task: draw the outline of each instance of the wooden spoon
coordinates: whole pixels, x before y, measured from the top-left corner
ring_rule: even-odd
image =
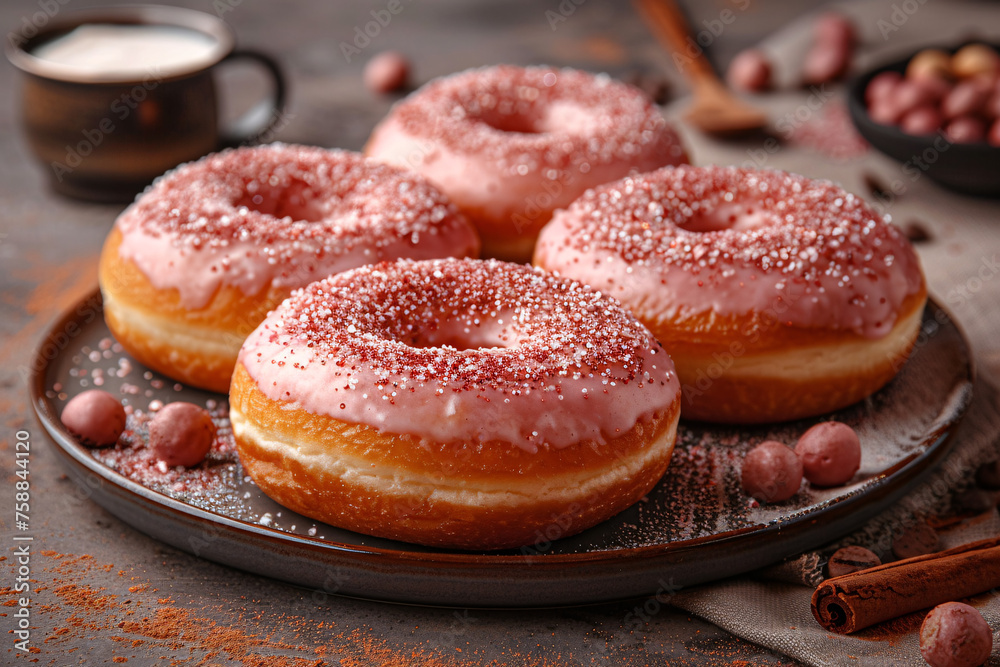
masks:
[[[723,84],[704,55],[702,50],[692,38],[685,18],[673,0],[635,0],[636,7],[646,18],[652,32],[668,50],[681,72],[688,80],[692,88],[694,100],[685,116],[686,120],[706,133],[721,135],[739,134],[763,128],[768,122],[767,116],[761,111],[738,98]]]

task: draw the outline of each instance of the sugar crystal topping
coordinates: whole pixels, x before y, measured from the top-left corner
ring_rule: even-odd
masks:
[[[480,247],[476,231],[441,192],[421,176],[401,168],[384,165],[352,152],[309,147],[274,144],[268,146],[228,150],[183,166],[157,180],[118,220],[116,224],[122,235],[119,256],[135,263],[157,289],[177,289],[184,305],[191,310],[205,307],[221,285],[233,286],[250,296],[271,288],[285,293],[318,279],[356,266],[403,257],[422,259],[447,256],[477,256]]]
[[[241,359],[264,393],[342,418],[402,432],[429,428],[440,439],[489,439],[501,437],[532,443],[568,444],[573,438],[599,438],[632,427],[637,420],[671,404],[678,388],[671,361],[646,328],[611,298],[577,283],[527,266],[494,261],[444,259],[383,263],[346,272],[298,290],[260,326],[241,351]]]
[[[773,170],[683,166],[669,167],[594,188],[556,215],[541,234],[535,254],[539,264],[609,292],[652,322],[716,315],[736,316],[775,311],[786,326],[851,330],[870,338],[882,337],[892,330],[904,299],[921,292],[925,284],[917,256],[902,234],[860,199],[831,183]]]
[[[457,153],[474,155],[534,173],[544,168],[585,173],[595,166],[633,161],[640,153],[665,156],[659,164],[672,163],[684,156],[678,137],[642,91],[606,76],[577,70],[503,65],[471,70],[432,81],[396,106],[392,113],[409,134],[438,143]]]
[[[568,219],[578,224],[566,242],[580,249],[595,247],[609,251],[636,265],[665,262],[695,274],[722,275],[732,266],[753,267],[763,272],[781,274],[810,281],[823,275],[848,281],[857,278],[876,280],[899,264],[908,267],[916,263],[915,255],[903,235],[863,201],[835,184],[778,171],[715,167],[680,167],[662,170],[593,189],[571,205]],[[740,217],[750,221],[741,225]]]
[[[648,331],[613,300],[578,284],[529,267],[493,261],[444,260],[424,262],[403,261],[366,267],[313,284],[297,292],[284,307],[281,333],[313,350],[302,365],[327,363],[326,358],[344,357],[376,371],[376,375],[398,377],[464,391],[494,389],[514,393],[532,389],[546,391],[552,376],[578,378],[588,373],[619,383],[650,381],[649,369],[641,367],[642,349],[659,347]],[[344,369],[345,383],[350,381],[350,370]],[[484,341],[488,346],[470,347]]]
[[[436,233],[444,220],[459,216],[456,209],[439,190],[417,174],[371,161],[356,153],[303,146],[273,144],[266,146],[227,150],[182,166],[158,179],[118,221],[123,230],[137,227],[152,235],[171,234],[177,245],[197,249],[204,246],[218,248],[248,242],[257,245],[272,263],[282,260],[282,255],[303,243],[314,245],[318,254],[346,252],[358,243],[387,244],[402,238]]]

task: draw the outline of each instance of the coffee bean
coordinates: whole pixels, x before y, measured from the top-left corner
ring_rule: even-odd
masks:
[[[913,243],[920,243],[932,240],[932,236],[925,226],[920,221],[912,220],[903,225],[902,229],[906,237]]]
[[[876,554],[866,548],[858,546],[847,546],[836,551],[829,560],[827,566],[828,577],[836,577],[871,568],[881,564],[880,560]]]
[[[871,173],[865,173],[863,176],[864,183],[870,194],[877,199],[882,199],[894,196],[893,195],[887,186],[886,187],[880,179]]]

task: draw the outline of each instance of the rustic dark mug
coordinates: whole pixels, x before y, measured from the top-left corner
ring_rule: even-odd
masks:
[[[156,177],[183,162],[192,160],[223,147],[258,141],[281,121],[286,87],[280,67],[271,57],[255,51],[235,49],[235,37],[229,25],[215,16],[183,8],[148,5],[97,9],[52,17],[41,29],[8,34],[6,50],[9,61],[24,73],[21,104],[23,126],[30,149],[49,173],[54,190],[69,196],[93,200],[118,201],[131,199]],[[33,54],[33,50],[84,25],[144,25],[186,29],[208,37],[212,42],[204,59],[163,69],[153,68],[143,76],[93,72],[69,72],[50,61]],[[238,59],[248,59],[260,65],[271,80],[270,94],[227,127],[220,127],[214,66]]]

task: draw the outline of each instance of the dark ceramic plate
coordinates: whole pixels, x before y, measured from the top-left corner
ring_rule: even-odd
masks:
[[[984,142],[970,143],[951,143],[943,134],[927,135],[911,135],[894,126],[877,123],[868,115],[864,97],[865,89],[872,78],[885,71],[903,72],[914,53],[902,59],[873,69],[853,80],[848,86],[848,107],[853,122],[861,135],[879,150],[902,163],[903,170],[910,176],[925,174],[942,185],[959,192],[1000,198],[1000,149]],[[934,47],[954,54],[960,46]]]
[[[32,402],[81,492],[130,525],[166,543],[205,558],[328,593],[413,603],[471,606],[553,606],[607,601],[646,595],[743,573],[824,544],[855,528],[896,500],[946,453],[948,437],[970,402],[972,382],[971,353],[960,330],[934,302],[928,305],[916,351],[894,381],[870,399],[832,415],[858,429],[864,450],[861,470],[847,486],[815,490],[807,484],[790,501],[760,507],[739,488],[739,462],[746,451],[764,438],[791,442],[815,420],[748,429],[682,423],[673,462],[666,476],[647,498],[611,520],[572,537],[540,534],[535,543],[519,550],[489,553],[442,551],[361,535],[315,522],[277,506],[244,475],[233,450],[224,396],[184,387],[151,372],[130,359],[111,338],[103,322],[100,295],[95,293],[57,321],[33,358]],[[159,404],[179,399],[201,404],[214,412],[220,433],[207,463],[193,470],[158,468],[145,443],[148,414]],[[121,397],[130,411],[128,429],[116,447],[99,450],[85,449],[62,426],[58,417],[67,399],[95,385]]]

